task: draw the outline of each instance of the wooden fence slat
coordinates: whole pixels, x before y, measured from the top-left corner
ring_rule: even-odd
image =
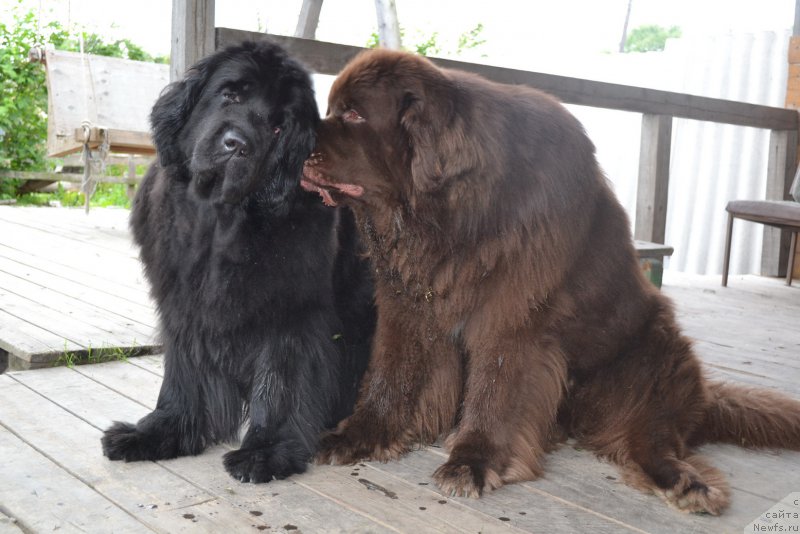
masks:
[[[656,243],[665,243],[667,207],[669,184],[672,126],[672,116],[644,114],[642,118],[642,124],[635,224],[635,238]]]

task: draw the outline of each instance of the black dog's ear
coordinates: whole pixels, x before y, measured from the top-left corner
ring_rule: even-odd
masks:
[[[192,111],[197,102],[210,74],[210,58],[200,61],[187,71],[184,79],[172,83],[165,87],[151,112],[150,119],[152,128],[153,140],[162,167],[181,162],[186,158],[178,141],[178,135],[187,122]]]
[[[479,165],[478,157],[481,152],[475,144],[476,136],[467,131],[471,128],[467,119],[461,115],[457,99],[457,91],[437,68],[430,65],[427,69],[436,69],[431,76],[423,78],[421,83],[415,83],[404,92],[399,103],[400,122],[409,137],[411,156],[411,172],[415,191],[430,192],[439,188],[449,180]]]
[[[270,169],[268,173],[271,177],[272,198],[274,202],[283,203],[298,189],[304,163],[313,151],[316,141],[315,131],[320,119],[313,90],[306,74],[297,70],[295,80],[290,79],[286,86],[289,90],[282,113],[283,121],[278,134],[279,138],[270,155]]]

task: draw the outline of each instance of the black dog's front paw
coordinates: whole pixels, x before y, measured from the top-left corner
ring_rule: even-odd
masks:
[[[114,424],[105,431],[101,441],[103,454],[111,460],[137,461],[146,459],[146,452],[142,446],[140,434],[136,431],[136,426],[129,423],[118,422],[114,422]]]
[[[123,460],[127,462],[136,461],[157,460],[178,457],[177,445],[174,439],[165,437],[161,439],[153,435],[146,435],[139,431],[136,426],[128,423],[116,422],[107,429],[101,439],[103,454],[111,460]]]
[[[306,470],[308,458],[303,458],[297,455],[287,454],[282,454],[272,448],[262,448],[260,449],[241,449],[226,453],[223,460],[226,471],[234,478],[242,482],[265,483],[275,479],[282,479],[297,473],[301,473]]]

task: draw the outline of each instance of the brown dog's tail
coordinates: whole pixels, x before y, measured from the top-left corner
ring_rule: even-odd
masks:
[[[764,389],[753,388],[726,383],[708,382],[709,403],[704,424],[696,430],[692,441],[696,444],[712,442],[725,442],[747,447],[764,447],[800,450],[800,402],[779,393]]]

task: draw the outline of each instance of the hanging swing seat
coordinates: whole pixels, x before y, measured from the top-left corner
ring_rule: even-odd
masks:
[[[169,69],[167,65],[64,51],[48,50],[43,53],[31,51],[45,64],[48,93],[48,117],[47,156],[58,157],[81,151],[87,136],[90,148],[97,148],[107,136],[110,153],[154,155],[155,151],[149,132],[148,116],[162,89],[169,83]]]

